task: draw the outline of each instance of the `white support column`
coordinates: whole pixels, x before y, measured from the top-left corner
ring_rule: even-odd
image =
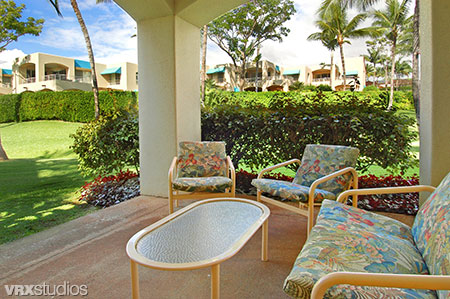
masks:
[[[200,37],[199,28],[176,16],[164,17],[139,21],[138,27],[139,99],[140,159],[141,174],[140,178],[142,195],[148,195],[167,196],[168,184],[168,179],[167,175],[171,160],[176,155],[178,142],[184,140],[200,140],[200,93],[199,89],[200,51]]]
[[[420,13],[421,81],[420,95],[421,99],[420,149],[420,178],[421,184],[437,185],[450,170],[450,83],[450,17],[450,5],[448,0],[434,0],[432,1],[420,1]]]

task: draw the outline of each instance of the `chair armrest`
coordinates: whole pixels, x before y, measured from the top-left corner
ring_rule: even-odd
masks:
[[[298,163],[300,167],[301,163],[302,162],[298,159],[293,159],[286,161],[266,168],[265,168],[259,173],[257,178],[259,179],[263,177],[264,173],[266,173],[278,168],[280,168],[294,163]]]
[[[169,184],[171,185],[172,181],[173,183],[173,178],[174,178],[176,174],[176,170],[178,162],[176,161],[178,161],[177,157],[174,157],[169,168],[168,174]]]
[[[313,205],[314,203],[314,197],[315,190],[319,184],[323,183],[330,180],[334,178],[350,172],[352,176],[352,187],[355,189],[359,188],[358,187],[358,175],[355,169],[351,167],[347,167],[347,168],[342,169],[320,178],[314,181],[311,185],[309,191],[308,205]],[[356,199],[353,204],[356,208],[356,201],[357,203]]]
[[[229,173],[231,174],[231,178],[233,183],[232,184],[232,192],[234,195],[235,191],[236,183],[236,179],[235,168],[231,159],[230,156],[227,156],[227,162],[229,169]]]
[[[323,297],[327,289],[338,284],[347,284],[361,286],[392,287],[395,288],[423,289],[442,290],[450,290],[450,276],[446,275],[423,275],[401,274],[368,273],[348,272],[335,272],[326,275],[317,281],[312,290],[311,299],[318,299]]]
[[[433,192],[436,188],[431,186],[423,185],[417,185],[415,186],[406,186],[396,187],[374,188],[370,188],[353,190],[349,190],[342,193],[338,196],[337,201],[343,203],[345,203],[348,197],[353,195],[356,199],[353,200],[354,204],[357,200],[357,197],[355,196],[362,195],[385,194],[408,193],[419,192],[424,191]]]

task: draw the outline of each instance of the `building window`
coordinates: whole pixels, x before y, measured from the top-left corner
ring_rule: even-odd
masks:
[[[217,82],[219,83],[223,83],[224,81],[224,73],[217,73]]]
[[[114,74],[110,74],[109,81],[107,82],[111,85],[120,85],[120,82],[121,74],[112,73]]]

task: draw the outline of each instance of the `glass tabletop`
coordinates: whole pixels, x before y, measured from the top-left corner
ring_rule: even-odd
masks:
[[[197,262],[211,259],[224,253],[231,248],[236,245],[239,241],[254,224],[259,221],[264,211],[259,207],[253,204],[239,201],[215,201],[198,205],[145,235],[137,241],[136,248],[137,252],[147,258],[153,261],[165,263],[186,263]]]

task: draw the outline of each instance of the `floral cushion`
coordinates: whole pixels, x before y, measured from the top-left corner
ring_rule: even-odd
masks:
[[[450,275],[450,172],[421,207],[415,219],[412,229],[415,242],[429,268],[431,274],[436,275]],[[440,298],[450,298],[450,291],[446,290],[438,291]]]
[[[360,151],[356,148],[346,146],[328,145],[316,145],[308,144],[305,149],[300,166],[293,181],[293,183],[309,187],[314,181],[322,177],[347,167],[355,167],[359,152]],[[322,189],[333,193],[337,195],[350,187],[351,174],[346,174],[323,183],[318,186]]]
[[[298,257],[291,272],[285,281],[284,291],[292,297],[301,298],[309,298],[313,286],[321,277],[329,273],[340,271],[409,274],[428,274],[427,267],[415,245],[409,227],[393,219],[379,215],[333,201],[325,200],[322,204],[317,223],[313,228],[308,239]],[[337,285],[327,290],[325,298],[436,298],[436,292],[428,290],[416,290],[392,288],[364,287],[343,285]]]
[[[223,176],[227,176],[225,142],[179,142],[178,167],[178,177],[200,177]]]
[[[254,186],[259,190],[266,192],[274,196],[277,196],[288,200],[306,203],[308,202],[309,188],[304,186],[299,185],[285,181],[281,181],[269,179],[255,179],[250,183]],[[315,202],[321,202],[326,199],[336,200],[336,195],[330,192],[316,188],[315,193]]]
[[[199,178],[178,178],[173,181],[173,188],[180,191],[193,192],[219,192],[224,193],[226,188],[231,188],[232,184],[232,179],[225,177],[201,177]]]

